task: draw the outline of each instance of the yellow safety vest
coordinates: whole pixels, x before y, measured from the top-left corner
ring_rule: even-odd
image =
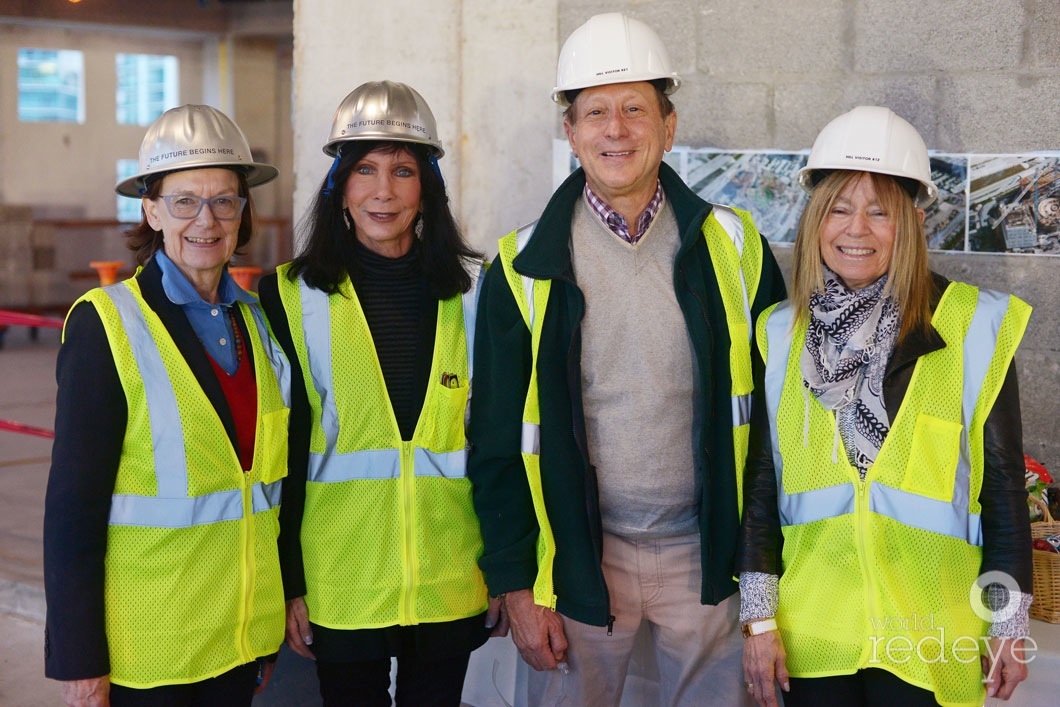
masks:
[[[806,321],[791,325],[795,315],[788,301],[766,311],[758,320],[758,342],[766,363],[765,395],[774,453],[780,518],[784,540],[777,620],[787,651],[787,666],[792,676],[811,677],[848,674],[867,667],[887,669],[909,683],[931,691],[942,705],[981,705],[985,699],[979,657],[987,623],[974,613],[969,597],[980,570],[982,549],[979,496],[983,479],[983,428],[1029,319],[1030,307],[1017,298],[951,282],[941,299],[931,322],[947,345],[918,359],[904,399],[879,454],[862,481],[837,440],[836,417],[805,390],[799,363],[806,336]]]
[[[277,550],[278,518],[282,480],[287,471],[287,424],[289,413],[290,367],[280,348],[272,341],[260,307],[239,303],[248,331],[247,343],[255,361],[258,411],[253,466],[246,474],[220,419],[161,320],[144,301],[136,278],[90,292],[79,300],[92,302],[102,320],[128,404],[128,421],[111,505],[105,565],[105,615],[112,683],[141,689],[200,681],[277,651],[284,637],[284,601]]]
[[[706,241],[724,305],[730,341],[731,403],[738,503],[742,514],[742,484],[748,444],[751,395],[753,388],[750,353],[751,307],[759,284],[763,257],[761,240],[749,212],[733,208],[716,206],[703,224],[701,230]],[[512,262],[529,241],[537,222],[510,233],[499,241],[499,256],[508,283],[524,321],[531,333],[531,375],[522,417],[521,451],[539,530],[536,549],[538,570],[533,589],[535,603],[555,610],[557,598],[554,592],[553,569],[556,547],[545,504],[540,467],[540,410],[538,390],[537,367],[544,316],[552,280],[531,278],[517,273]]]
[[[440,301],[431,373],[423,407],[411,441],[402,441],[367,321],[348,276],[333,296],[288,278],[289,264],[278,267],[279,290],[303,372],[312,418],[309,467],[301,537],[309,613],[312,622],[335,629],[357,629],[447,621],[470,617],[487,609],[487,589],[477,562],[484,549],[472,500],[472,486],[466,475],[467,447],[465,425],[472,369],[468,354],[473,334],[477,287],[467,294]]]

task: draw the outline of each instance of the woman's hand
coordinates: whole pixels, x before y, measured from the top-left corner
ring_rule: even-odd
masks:
[[[315,660],[315,656],[308,647],[314,641],[308,617],[308,610],[303,597],[299,597],[286,601],[286,643],[291,650],[302,657]]]
[[[489,637],[502,637],[507,635],[509,630],[509,623],[507,610],[504,601],[498,597],[490,597],[486,620],[485,628],[492,629]]]
[[[789,677],[786,667],[786,654],[779,631],[774,630],[744,638],[743,659],[744,678],[750,692],[758,705],[775,707],[778,703],[775,691],[775,682],[779,682],[785,692],[789,691]]]
[[[996,697],[1002,700],[1008,700],[1018,684],[1027,678],[1028,674],[1026,648],[1022,639],[991,637],[988,643],[987,653],[981,656],[982,666],[988,698]]]
[[[108,676],[62,682],[61,694],[65,705],[69,707],[109,707],[110,703],[109,696],[110,685]]]

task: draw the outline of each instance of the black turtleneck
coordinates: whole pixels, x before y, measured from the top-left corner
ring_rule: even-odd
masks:
[[[408,254],[395,258],[387,258],[372,251],[358,241],[355,245],[356,264],[350,263],[348,269],[370,330],[402,439],[407,441],[412,438],[421,411],[429,381],[435,337],[438,302],[432,296],[421,266],[419,242],[415,240]]]

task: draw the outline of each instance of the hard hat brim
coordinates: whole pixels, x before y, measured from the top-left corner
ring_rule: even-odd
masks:
[[[337,156],[341,145],[348,142],[375,141],[386,142],[394,142],[425,145],[435,157],[440,159],[445,153],[443,147],[438,143],[402,137],[380,131],[378,132],[362,132],[354,136],[336,139],[326,143],[322,149],[325,154],[331,157]]]
[[[219,162],[205,160],[199,163],[183,163],[172,169],[164,169],[139,173],[119,182],[115,187],[115,191],[121,195],[134,198],[141,198],[145,193],[147,180],[161,177],[167,174],[205,168],[225,168],[244,173],[249,187],[254,187],[262,185],[271,181],[279,175],[279,171],[276,167],[264,163],[250,162]]]
[[[668,96],[676,92],[681,86],[681,78],[675,73],[665,75],[654,74],[639,76],[622,76],[620,80],[590,80],[575,82],[570,85],[562,87],[554,87],[551,93],[551,99],[561,107],[566,108],[571,104],[566,97],[566,93],[570,91],[577,91],[598,86],[626,83],[651,82],[661,80],[666,80],[666,87],[662,92]]]
[[[881,169],[867,169],[854,167],[848,164],[836,165],[822,164],[804,167],[798,171],[798,183],[805,193],[811,195],[815,187],[812,175],[816,172],[846,171],[874,173],[899,178],[905,178],[914,180],[921,186],[914,200],[917,208],[925,208],[937,199],[937,186],[932,183],[925,183],[921,180],[911,177],[907,174]]]

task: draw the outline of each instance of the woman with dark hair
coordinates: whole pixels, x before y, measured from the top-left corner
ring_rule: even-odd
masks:
[[[67,318],[57,364],[56,434],[45,505],[44,558],[47,605],[45,674],[60,681],[66,705],[249,705],[284,638],[284,605],[277,546],[281,484],[286,472],[290,371],[285,356],[272,340],[257,298],[241,289],[227,272],[227,263],[253,233],[250,188],[275,179],[275,167],[253,162],[245,136],[228,117],[210,106],[186,105],[166,112],[149,127],[139,151],[140,173],[117,184],[117,193],[142,200],[142,222],[128,237],[140,268],[129,280],[90,291],[75,304]]]
[[[325,705],[389,705],[391,657],[398,658],[396,702],[409,705],[458,705],[471,650],[507,629],[497,601],[489,599],[477,562],[483,547],[466,474],[465,412],[470,394],[476,283],[483,259],[464,242],[451,213],[437,161],[443,152],[429,107],[416,91],[403,84],[385,81],[358,86],[339,106],[325,151],[335,159],[305,221],[305,252],[260,282],[262,304],[303,383],[292,405],[290,473],[281,518],[281,560],[287,604],[287,646],[315,661]]]
[[[923,209],[937,197],[926,146],[914,127],[886,107],[860,106],[834,119],[819,133],[799,182],[811,196],[801,218],[796,239],[790,299],[765,311],[758,319],[756,339],[764,366],[757,368],[738,558],[746,687],[760,705],[777,705],[776,682],[785,690],[784,705],[947,707],[982,705],[986,696],[1007,699],[1027,674],[1028,609],[1031,602],[1031,544],[1024,479],[1019,399],[1014,358],[1032,309],[1018,298],[946,279],[929,271]]]

